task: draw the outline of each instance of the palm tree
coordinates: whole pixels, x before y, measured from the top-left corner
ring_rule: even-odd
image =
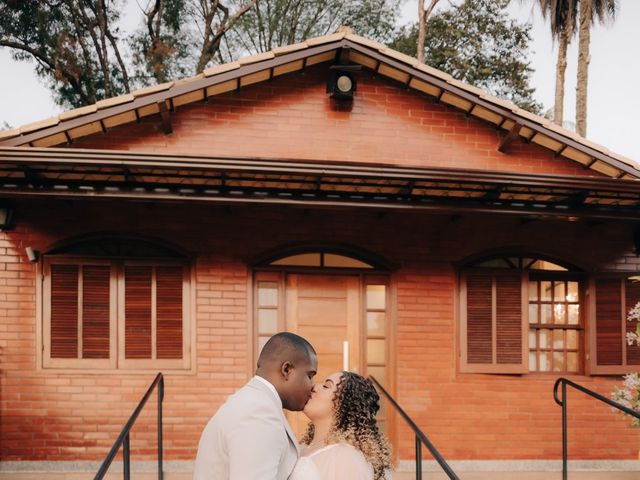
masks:
[[[615,18],[617,7],[617,0],[580,0],[579,39],[578,68],[577,77],[576,100],[576,123],[577,133],[584,137],[586,136],[587,122],[587,96],[588,74],[588,67],[590,60],[589,48],[590,46],[590,27],[597,19],[600,23],[604,23]]]
[[[579,0],[536,0],[542,12],[544,18],[549,20],[553,38],[558,41],[558,54],[556,68],[555,101],[553,115],[553,122],[558,125],[562,126],[563,122],[564,89],[565,79],[565,73],[567,65],[567,52],[568,46],[576,30],[577,25],[576,20]]]

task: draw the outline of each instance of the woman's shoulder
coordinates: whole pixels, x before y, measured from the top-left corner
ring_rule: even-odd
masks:
[[[369,464],[361,451],[355,447],[345,442],[342,442],[330,445],[313,455],[313,459],[317,465],[321,474],[321,478],[330,478],[334,480],[373,480],[373,466]]]
[[[361,450],[346,442],[341,442],[335,445],[335,455],[343,460],[348,460],[352,462],[356,462],[362,465],[369,465],[364,455]]]

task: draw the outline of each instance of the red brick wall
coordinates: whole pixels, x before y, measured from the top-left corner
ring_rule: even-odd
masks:
[[[144,119],[142,123],[120,126],[109,132],[81,139],[72,146],[80,148],[99,148],[154,152],[324,160],[337,160],[419,166],[463,168],[578,175],[595,174],[573,161],[554,157],[552,152],[533,144],[527,145],[518,141],[511,143],[509,155],[496,150],[504,133],[491,124],[467,116],[459,110],[436,102],[429,97],[381,78],[374,78],[366,71],[359,74],[357,91],[351,112],[333,110],[325,92],[327,66],[317,66],[309,69],[303,74],[295,74],[244,88],[238,93],[230,93],[211,98],[207,104],[202,102],[178,108],[172,116],[173,133],[167,137],[161,132],[158,118]]]
[[[626,224],[547,221],[523,223],[519,218],[464,215],[460,218],[425,214],[259,207],[249,208],[145,203],[17,200],[14,231],[0,233],[0,369],[1,457],[5,460],[100,460],[155,374],[71,374],[39,369],[36,364],[36,271],[23,252],[26,245],[43,252],[55,242],[77,235],[99,232],[135,233],[178,244],[194,255],[196,276],[197,373],[166,377],[165,426],[166,459],[193,459],[201,429],[223,399],[249,377],[248,298],[251,259],[262,252],[293,242],[348,243],[384,256],[400,266],[392,278],[397,288],[396,343],[397,393],[399,400],[449,459],[559,458],[560,452],[560,411],[551,398],[552,375],[507,376],[458,374],[456,369],[455,274],[452,263],[486,250],[513,247],[555,255],[589,270],[602,268],[637,269],[639,262],[631,253],[632,226]],[[495,150],[502,134],[493,127],[418,94],[362,73],[352,112],[333,112],[324,92],[326,67],[313,67],[306,72],[178,109],[172,116],[174,134],[166,136],[158,132],[158,119],[152,118],[74,143],[75,147],[197,154],[297,158],[582,175],[593,174],[534,145],[514,143],[508,156]],[[637,458],[640,433],[610,411],[572,394],[570,458]],[[133,434],[134,459],[150,458],[155,444],[154,409],[148,411]],[[607,395],[619,379],[578,377],[579,381]],[[412,457],[413,438],[401,428],[400,455]]]
[[[248,261],[261,253],[295,240],[349,244],[380,254],[400,266],[391,276],[397,289],[396,342],[397,398],[448,459],[547,459],[560,457],[560,410],[550,396],[555,375],[508,376],[459,374],[456,368],[455,276],[452,263],[485,249],[518,245],[524,249],[556,254],[590,268],[637,268],[637,259],[631,252],[631,226],[619,224],[590,225],[586,223],[553,221],[522,223],[518,219],[464,216],[458,219],[435,215],[257,207],[249,208],[184,205],[153,206],[121,202],[55,202],[20,201],[16,206],[16,230],[1,234],[0,295],[3,310],[0,318],[2,459],[7,460],[98,460],[105,454],[154,374],[71,374],[36,368],[35,271],[24,255],[25,245],[43,251],[52,243],[82,233],[112,231],[149,236],[177,244],[195,256],[197,279],[197,358],[195,375],[169,375],[166,380],[165,425],[166,459],[193,459],[201,429],[222,400],[249,377],[247,287],[251,270]],[[570,450],[572,459],[637,459],[640,431],[628,428],[628,421],[576,394],[571,393]],[[143,415],[131,441],[134,460],[152,458],[155,443],[154,406]],[[619,379],[576,376],[576,380],[608,396]],[[412,435],[400,428],[400,455],[410,459],[413,451]]]

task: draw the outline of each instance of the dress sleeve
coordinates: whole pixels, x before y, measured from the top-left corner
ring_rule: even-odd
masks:
[[[322,478],[330,478],[334,480],[373,480],[374,474],[372,465],[367,462],[363,454],[358,450],[352,446],[347,444],[341,444],[326,451],[324,455],[319,455],[316,461],[321,472],[323,473]]]

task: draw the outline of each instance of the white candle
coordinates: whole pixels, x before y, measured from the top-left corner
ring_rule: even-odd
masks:
[[[348,371],[349,369],[349,342],[347,341],[343,341],[343,371]]]

